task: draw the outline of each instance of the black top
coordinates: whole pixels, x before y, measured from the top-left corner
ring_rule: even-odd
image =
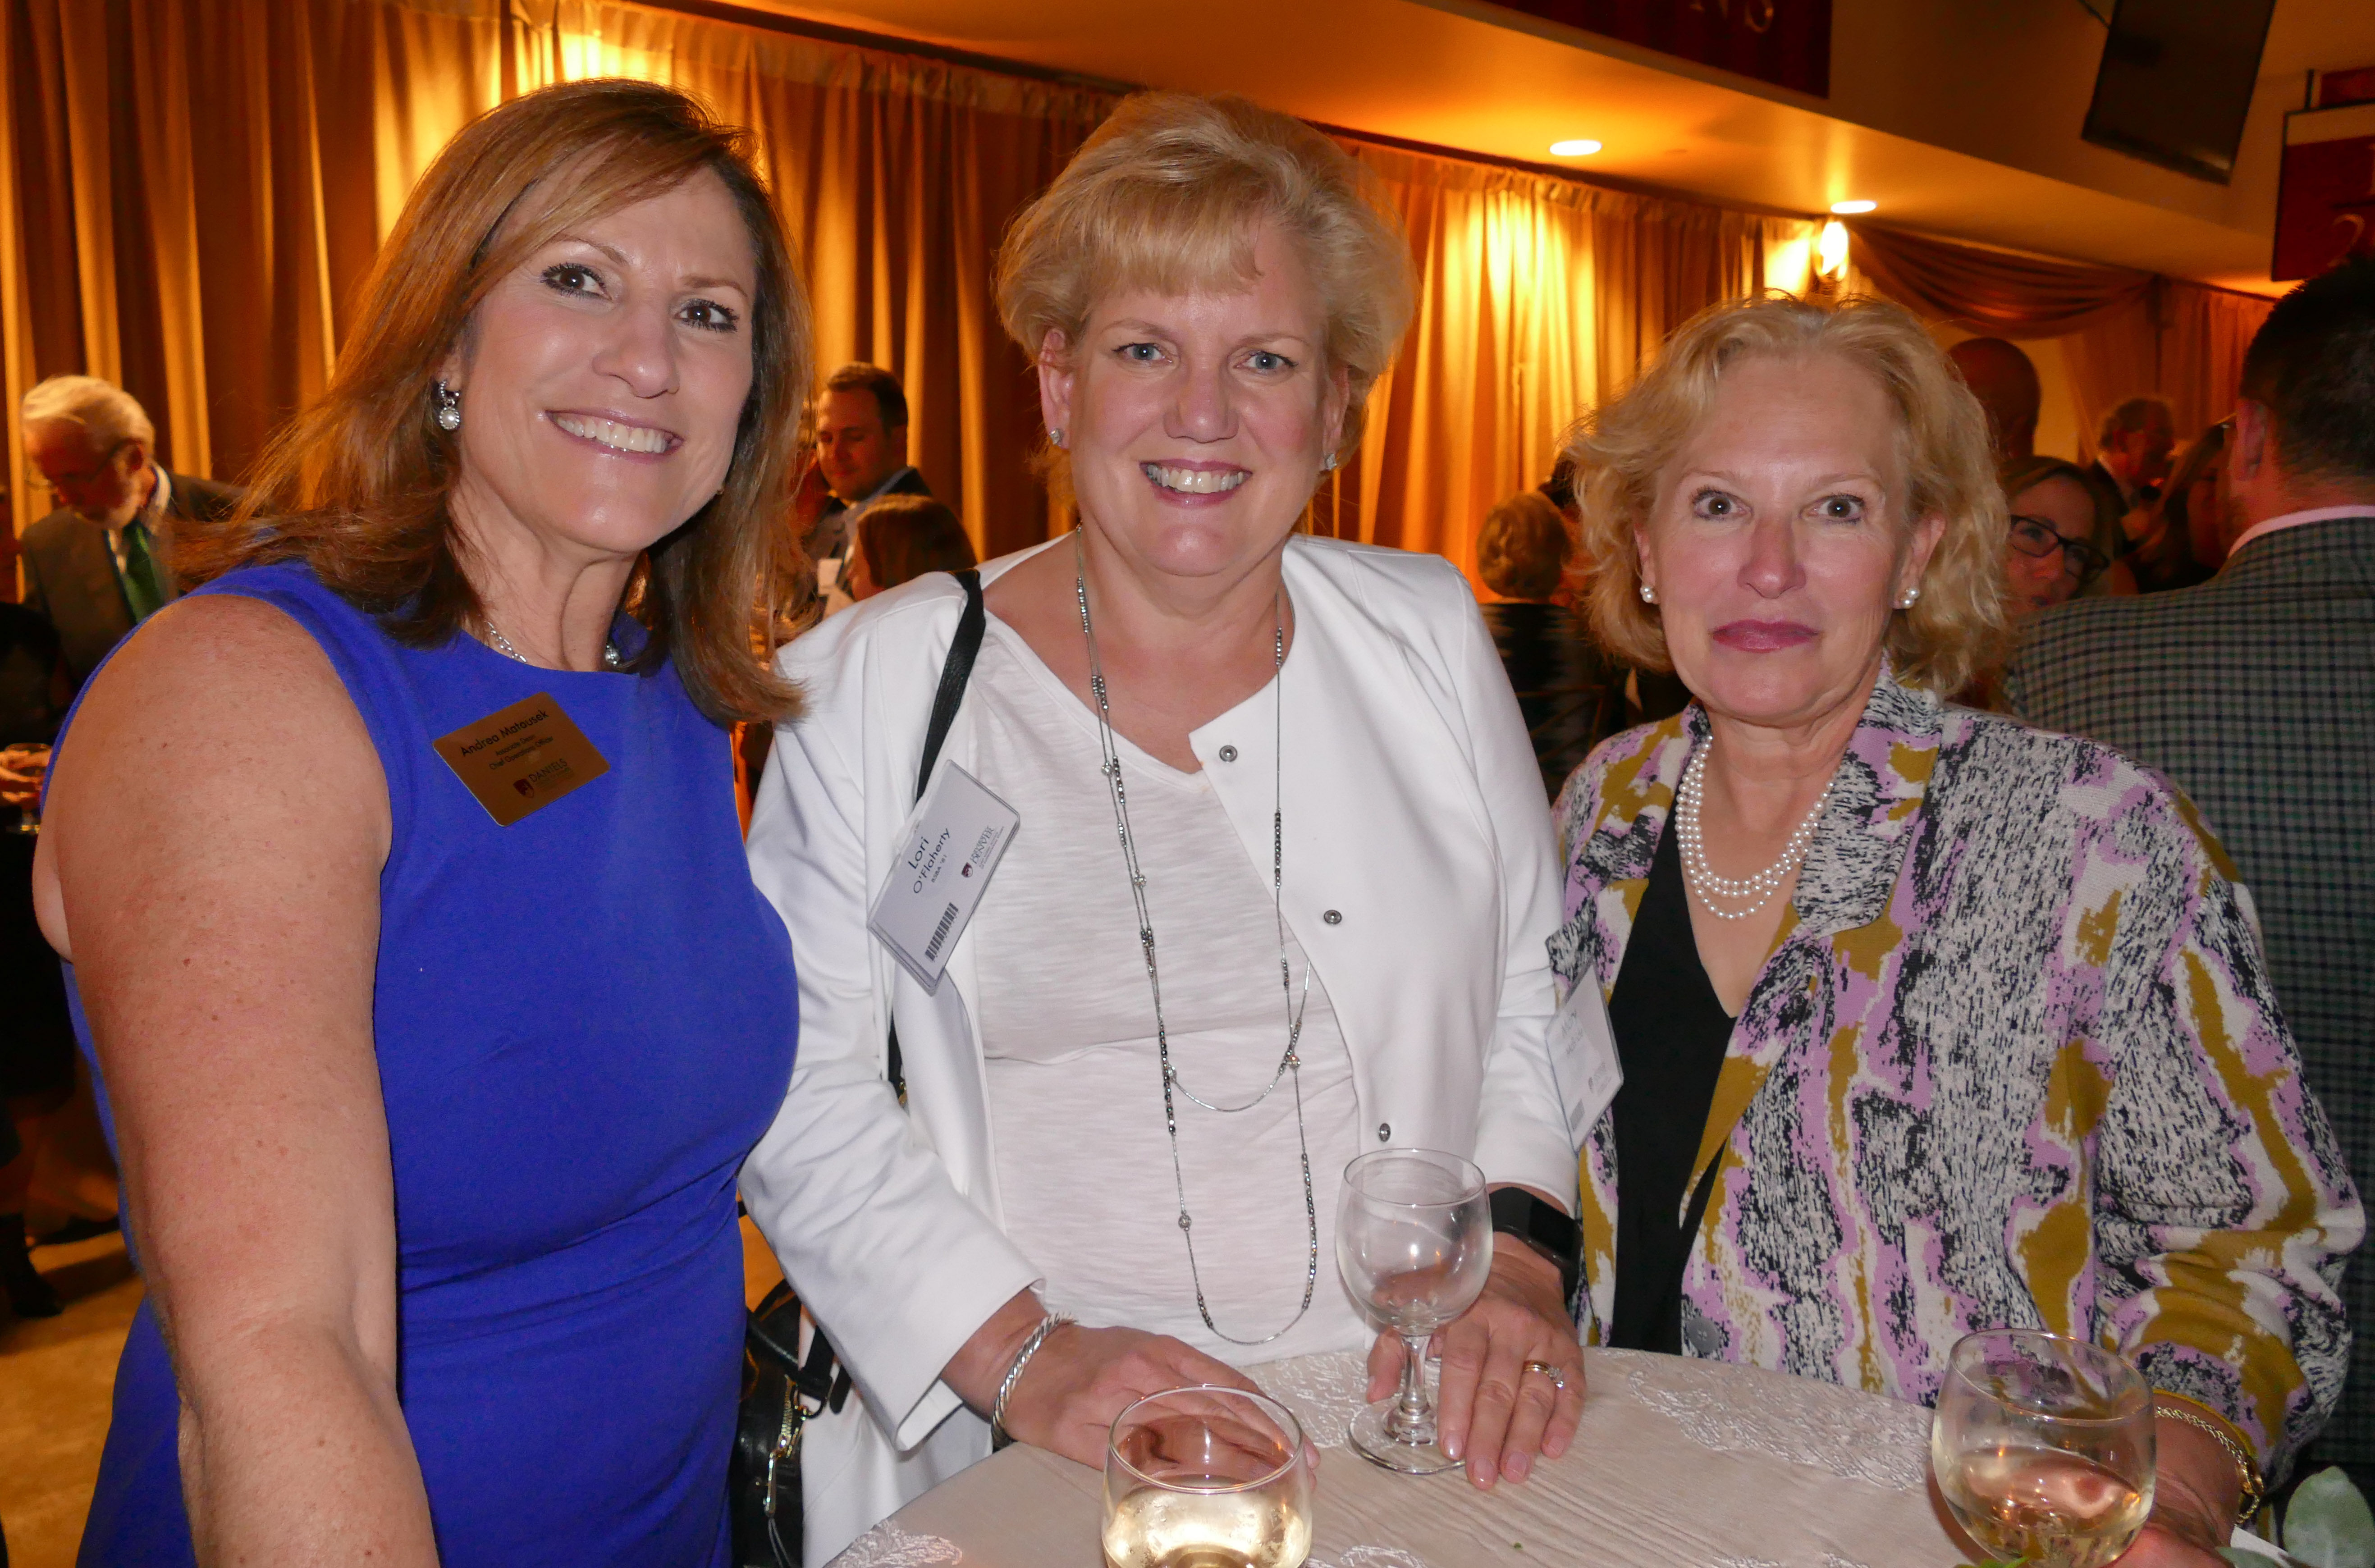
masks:
[[[1616,727],[1611,675],[1577,619],[1564,607],[1545,603],[1512,601],[1484,605],[1482,611],[1520,708],[1549,795],[1554,799],[1569,775],[1585,760],[1593,746]]]
[[[1719,1001],[1696,952],[1674,829],[1670,821],[1661,835],[1610,1003],[1611,1021],[1623,1070],[1623,1083],[1613,1105],[1618,1191],[1615,1293],[1607,1343],[1619,1348],[1681,1353],[1681,1276],[1710,1189],[1693,1194],[1687,1217],[1681,1211],[1734,1021]]]

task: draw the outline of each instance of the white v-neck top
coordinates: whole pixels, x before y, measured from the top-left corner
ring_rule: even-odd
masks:
[[[1299,1046],[1301,1100],[1318,1225],[1318,1271],[1309,1311],[1288,1334],[1259,1347],[1231,1345],[1206,1328],[1197,1307],[1164,1124],[1154,1009],[1101,755],[1096,718],[1010,627],[992,617],[969,687],[978,778],[1017,811],[1022,822],[973,921],[993,1149],[1008,1236],[1045,1273],[1047,1305],[1093,1326],[1122,1325],[1171,1335],[1235,1365],[1367,1346],[1372,1338],[1337,1280],[1333,1217],[1344,1166],[1361,1149],[1352,1062],[1320,975],[1312,973]],[[1116,736],[1157,949],[1172,1061],[1186,1089],[1218,1106],[1254,1101],[1277,1071],[1287,1043],[1289,996],[1280,979],[1280,935],[1268,864],[1255,866],[1204,774],[1182,772]],[[1206,1301],[1219,1328],[1242,1339],[1270,1335],[1294,1318],[1304,1293],[1310,1247],[1296,1132],[1296,1074],[1290,1073],[1254,1108],[1224,1115],[1177,1094],[1179,1159]],[[1245,729],[1273,725],[1274,684],[1215,722]],[[1308,961],[1291,929],[1283,937],[1294,997],[1301,997]]]

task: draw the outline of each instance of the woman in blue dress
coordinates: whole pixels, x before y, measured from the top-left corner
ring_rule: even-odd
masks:
[[[739,847],[725,723],[789,714],[797,699],[752,654],[753,588],[774,581],[790,440],[808,366],[807,314],[776,213],[735,139],[679,94],[648,84],[589,81],[520,99],[466,128],[423,179],[383,252],[332,387],[264,459],[254,522],[216,542],[230,570],[151,619],[89,684],[53,762],[35,882],[43,929],[63,955],[124,1169],[129,1235],[149,1291],[123,1358],[83,1563],[724,1564],[725,1494],[743,1317],[734,1183],[788,1080],[797,995],[785,928],[751,886]]]

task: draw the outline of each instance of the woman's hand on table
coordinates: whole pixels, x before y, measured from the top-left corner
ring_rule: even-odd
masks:
[[[1441,1361],[1437,1439],[1447,1453],[1464,1459],[1472,1484],[1489,1489],[1502,1477],[1523,1481],[1537,1454],[1554,1458],[1565,1453],[1578,1425],[1584,1399],[1584,1373],[1579,1342],[1565,1304],[1558,1267],[1515,1237],[1496,1236],[1489,1278],[1483,1292],[1467,1313],[1436,1336],[1434,1347]],[[1391,1397],[1402,1373],[1404,1351],[1398,1335],[1381,1335],[1369,1353],[1369,1400]],[[1524,1371],[1529,1361],[1556,1367],[1566,1386],[1561,1391],[1542,1373]]]
[[[1184,1386],[1215,1385],[1259,1392],[1258,1386],[1235,1369],[1172,1338],[1124,1327],[1088,1328],[1068,1324],[1050,1334],[1031,1359],[1009,1397],[1004,1428],[1014,1439],[1102,1469],[1111,1424],[1125,1408],[1148,1396]],[[1024,1291],[998,1311],[950,1362],[943,1378],[975,1411],[988,1415],[1012,1362],[1046,1314],[1034,1294]]]

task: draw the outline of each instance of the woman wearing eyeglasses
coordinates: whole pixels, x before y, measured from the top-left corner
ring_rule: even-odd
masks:
[[[2006,609],[2015,619],[2053,607],[2086,592],[2135,592],[2119,574],[2108,575],[2121,527],[2122,503],[2115,491],[2096,476],[2065,460],[2045,455],[2013,460],[1999,474],[2011,514],[2006,553]]]

